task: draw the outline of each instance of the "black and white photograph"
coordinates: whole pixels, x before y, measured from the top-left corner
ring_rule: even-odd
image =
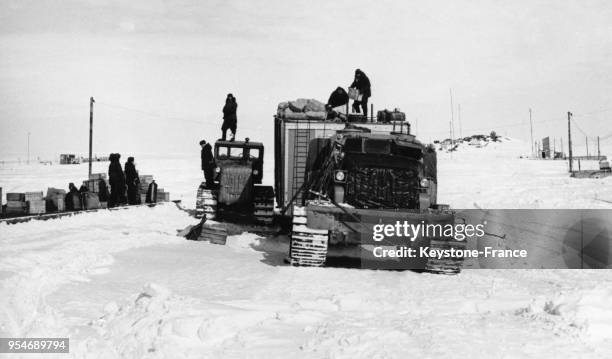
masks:
[[[610,358],[612,351],[612,80],[612,2],[600,0],[435,0],[431,1],[299,0],[0,0],[0,358],[221,358],[387,359],[422,358]]]

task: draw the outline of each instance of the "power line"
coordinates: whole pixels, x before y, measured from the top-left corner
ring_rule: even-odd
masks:
[[[195,123],[202,125],[208,125],[204,121],[200,121],[177,117],[169,116],[164,116],[156,113],[145,111],[124,106],[120,105],[110,104],[109,103],[96,101],[97,104],[109,107],[142,114],[163,119],[170,120]]]

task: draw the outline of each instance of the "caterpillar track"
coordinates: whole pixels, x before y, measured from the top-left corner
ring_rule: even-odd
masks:
[[[197,191],[196,209],[195,218],[203,218],[205,215],[207,219],[215,219],[217,211],[217,199],[218,191],[216,190],[207,188],[205,182],[202,182]]]
[[[269,186],[254,186],[254,216],[256,222],[265,225],[270,225],[273,223],[274,211],[274,192],[273,187]]]
[[[324,265],[326,260],[328,248],[329,234],[327,230],[312,229],[307,226],[306,210],[302,207],[294,207],[293,214],[292,233],[291,231],[289,260],[291,265],[296,266],[318,267]]]

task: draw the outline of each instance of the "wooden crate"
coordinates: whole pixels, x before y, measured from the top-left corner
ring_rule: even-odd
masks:
[[[101,179],[105,180],[106,182],[107,177],[106,173],[93,173],[89,176],[89,180],[94,180],[98,181]]]
[[[25,200],[25,193],[7,193],[6,195],[7,201],[15,202],[24,202]]]
[[[46,208],[47,212],[60,212],[65,211],[65,195],[59,194],[55,194],[53,195],[48,195],[46,198]]]
[[[27,210],[27,207],[26,202],[20,201],[15,201],[9,200],[11,201],[7,201],[6,209],[6,213],[9,214],[26,214]]]
[[[160,202],[169,202],[170,200],[170,193],[168,192],[158,192],[157,197],[157,201]]]
[[[34,215],[37,214],[42,214],[46,213],[46,201],[44,200],[31,200],[26,202],[27,206],[28,214]]]
[[[89,180],[83,181],[83,185],[88,188],[89,191],[95,193],[99,193],[99,180],[97,179],[91,179]]]
[[[43,192],[41,191],[37,192],[26,192],[24,195],[24,199],[26,202],[29,201],[39,201],[43,200]]]

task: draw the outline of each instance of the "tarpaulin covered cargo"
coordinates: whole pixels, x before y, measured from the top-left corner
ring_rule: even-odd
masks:
[[[98,209],[101,207],[98,195],[94,193],[90,192],[82,193],[83,209]]]

